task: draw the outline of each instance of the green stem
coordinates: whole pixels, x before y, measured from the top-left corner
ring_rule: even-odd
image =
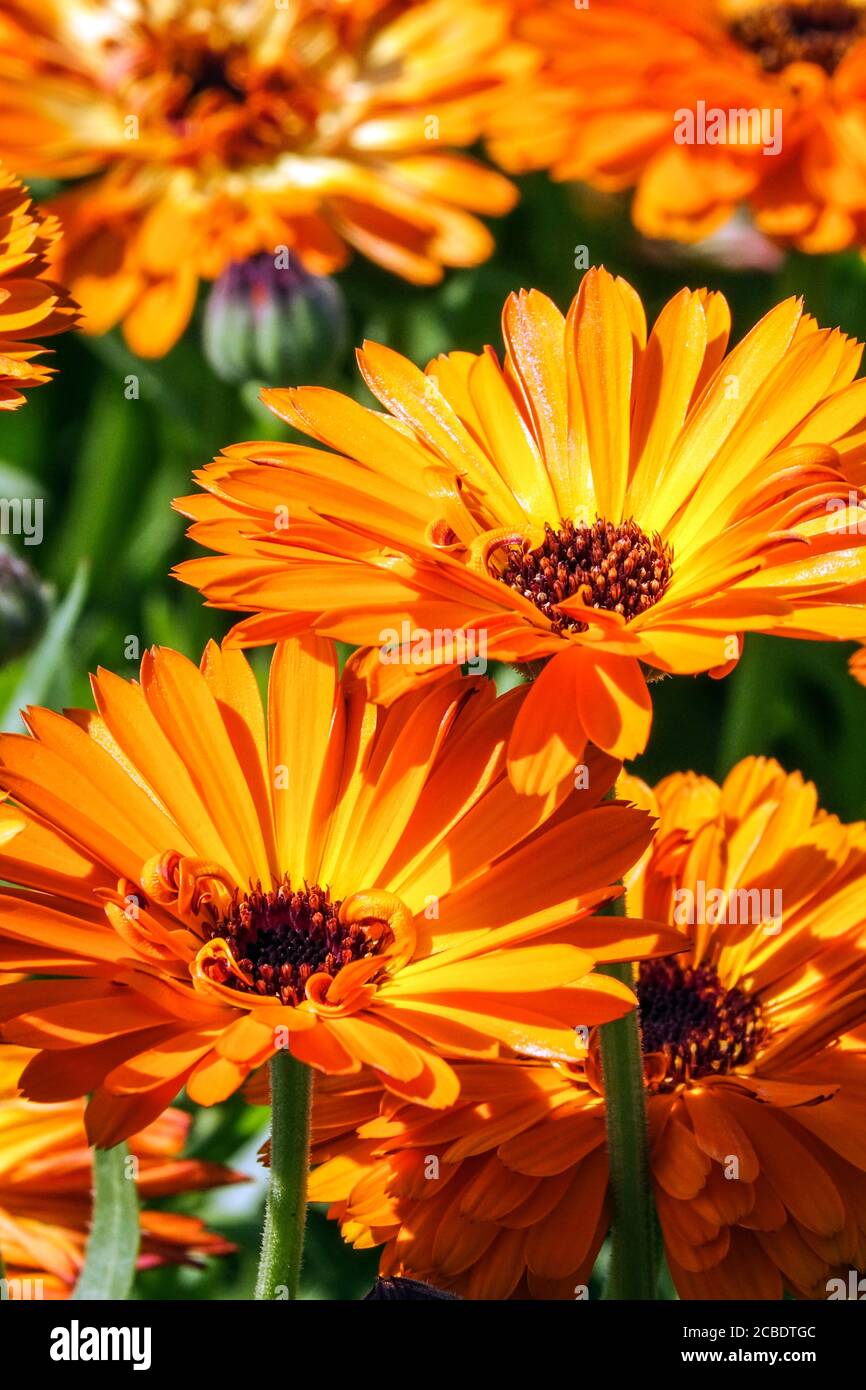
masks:
[[[652,1300],[656,1297],[655,1218],[652,1192],[642,1053],[637,1010],[616,1021],[600,1027],[601,1056],[605,1091],[610,1183],[613,1205],[610,1272],[604,1298],[622,1300]],[[603,967],[604,973],[634,988],[634,972],[631,964],[619,963]],[[611,904],[612,913],[624,915],[624,897]]]
[[[297,1299],[303,1251],[307,1199],[312,1089],[312,1070],[295,1059],[287,1049],[280,1049],[269,1063],[272,1113],[269,1182],[260,1260],[255,1296],[258,1300]]]
[[[718,776],[721,781],[736,763],[747,754],[759,752],[763,741],[763,730],[766,726],[766,697],[763,687],[767,666],[760,635],[750,634],[737,667],[724,683],[726,698],[721,720],[718,744]]]
[[[76,1301],[99,1301],[122,1300],[130,1298],[135,1280],[140,1243],[140,1213],[136,1182],[138,1160],[129,1154],[127,1143],[121,1143],[109,1149],[94,1149],[92,1154],[93,1176],[93,1215],[83,1263],[72,1297]]]

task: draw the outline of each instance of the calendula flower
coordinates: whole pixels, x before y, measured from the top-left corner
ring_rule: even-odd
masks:
[[[101,333],[122,320],[129,347],[145,356],[160,356],[179,338],[192,311],[199,283],[258,253],[296,256],[311,273],[330,273],[346,263],[350,247],[407,280],[427,285],[441,278],[443,267],[475,265],[491,254],[492,238],[475,214],[503,214],[516,196],[504,177],[458,151],[476,140],[492,106],[507,90],[511,72],[525,68],[527,54],[509,38],[510,7],[481,0],[427,0],[423,4],[341,3],[337,0],[293,0],[281,6],[252,0],[11,0],[0,18],[0,152],[20,171],[77,179],[54,203],[65,229],[64,277],[85,310],[87,331]]]
[[[851,1273],[866,1265],[866,928],[866,825],[845,825],[818,808],[815,787],[765,759],[746,759],[721,785],[691,774],[668,777],[654,791],[627,777],[618,788],[659,815],[659,832],[640,865],[627,876],[630,911],[657,913],[694,931],[690,953],[641,964],[638,979],[654,1188],[667,1259],[680,1298],[722,1299],[843,1296]],[[382,1273],[409,1273],[475,1298],[574,1298],[585,1286],[610,1219],[603,1086],[594,1038],[585,1066],[517,1061],[460,1065],[461,1098],[452,1111],[434,1116],[385,1095],[371,1076],[325,1079],[318,1087],[315,1138],[320,1166],[311,1181],[310,1199],[329,1202],[348,1242],[367,1247],[383,1244]]]
[[[713,233],[742,203],[749,206],[758,227],[776,241],[809,252],[831,252],[866,242],[866,183],[860,154],[866,133],[866,11],[861,0],[704,0],[686,7],[673,0],[606,0],[577,8],[570,0],[553,0],[543,6],[525,4],[518,31],[544,58],[531,86],[495,116],[492,149],[505,169],[550,168],[556,178],[585,181],[605,190],[635,189],[632,213],[636,226],[648,236],[693,241]]]
[[[106,1147],[151,1121],[184,1086],[194,1103],[221,1102],[281,1047],[323,1072],[352,1073],[367,1064],[395,1092],[436,1108],[457,1098],[457,1075],[442,1054],[488,1058],[505,1048],[543,1057],[574,1057],[583,1044],[573,1028],[620,1016],[635,1005],[629,987],[593,972],[596,963],[671,950],[679,937],[650,923],[621,924],[587,914],[621,890],[612,886],[649,843],[651,818],[623,804],[599,805],[617,770],[607,757],[593,754],[579,790],[529,800],[515,794],[504,772],[504,744],[523,691],[496,700],[492,681],[454,676],[386,709],[369,704],[351,665],[339,680],[332,643],[310,637],[280,644],[272,661],[267,713],[243,653],[208,646],[200,669],[168,648],[144,656],[139,685],[102,670],[92,681],[98,713],[27,711],[32,736],[0,735],[0,783],[11,799],[0,811],[0,877],[13,886],[0,893],[0,965],[49,978],[8,985],[0,1002],[5,1037],[40,1050],[21,1078],[28,1098],[50,1102],[92,1093],[86,1119],[92,1141]]]
[[[851,658],[849,664],[850,672],[858,682],[866,686],[866,647],[860,647]]]
[[[18,409],[24,402],[23,390],[43,384],[53,375],[52,368],[34,360],[46,350],[28,339],[34,336],[43,337],[55,335],[74,326],[79,312],[67,292],[49,276],[49,261],[61,233],[56,218],[43,216],[35,207],[23,185],[7,171],[0,167],[0,410]]]
[[[0,1045],[0,1243],[9,1295],[13,1298],[66,1298],[71,1294],[81,1269],[91,1219],[92,1157],[85,1132],[83,1100],[42,1105],[23,1099],[18,1088],[19,1076],[34,1054],[26,1048]],[[130,1154],[136,1161],[136,1186],[142,1202],[244,1180],[220,1164],[181,1157],[191,1117],[171,1108],[130,1140]],[[141,1231],[140,1270],[167,1263],[193,1263],[204,1257],[228,1253],[235,1248],[193,1216],[143,1207],[140,1215]]]
[[[175,504],[195,522],[189,534],[219,554],[180,565],[177,574],[219,608],[254,612],[233,629],[234,642],[265,643],[305,625],[371,648],[366,670],[377,699],[433,675],[481,647],[499,660],[543,666],[511,732],[508,764],[516,787],[540,793],[571,772],[588,740],[621,759],[644,749],[652,720],[646,673],[723,671],[736,662],[742,633],[755,630],[805,637],[854,638],[866,630],[866,535],[858,524],[860,494],[847,476],[862,455],[866,384],[854,381],[862,348],[836,331],[821,330],[794,298],[777,306],[726,356],[730,311],[721,295],[683,290],[664,308],[648,336],[637,293],[602,270],[585,275],[566,319],[542,293],[512,295],[504,308],[505,354],[453,352],[421,370],[387,347],[368,342],[358,356],[364,379],[388,413],[377,413],[336,392],[313,388],[265,391],[264,400],[281,417],[328,448],[266,442],[233,446],[196,477],[206,492]],[[395,659],[408,644],[412,660]]]

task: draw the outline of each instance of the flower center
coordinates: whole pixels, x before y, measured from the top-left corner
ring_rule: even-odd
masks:
[[[731,25],[731,33],[735,40],[756,54],[766,72],[777,73],[791,63],[806,62],[821,66],[829,75],[834,72],[852,44],[866,34],[866,11],[843,0],[805,0],[805,3],[767,4],[743,15]]]
[[[171,160],[179,165],[217,158],[233,169],[266,162],[310,140],[326,102],[316,72],[307,71],[302,59],[289,44],[277,57],[259,61],[252,55],[251,40],[213,20],[205,31],[188,15],[189,22],[137,26],[131,39],[114,49],[106,66],[113,79],[114,98],[126,109],[138,115],[148,130],[170,136]]]
[[[760,1001],[737,988],[725,989],[714,966],[706,963],[697,967],[680,965],[674,958],[642,962],[639,973],[638,990],[643,1049],[645,1053],[663,1053],[667,1060],[667,1072],[657,1089],[668,1090],[685,1081],[728,1072],[750,1061],[766,1033]]]
[[[183,106],[175,114],[180,116],[184,108],[206,93],[219,94],[235,102],[242,102],[244,97],[244,85],[234,77],[234,67],[241,59],[241,50],[215,51],[202,44],[196,47],[181,48],[177,53],[174,65],[174,75],[183,89]]]
[[[297,1006],[306,996],[306,984],[312,975],[322,973],[334,977],[350,962],[375,956],[391,937],[384,923],[346,923],[340,920],[341,902],[332,902],[329,890],[316,885],[294,892],[287,877],[278,887],[266,892],[259,886],[247,894],[236,892],[228,913],[211,932],[210,939],[225,939],[241,973],[237,975],[220,955],[205,962],[204,969],[212,980],[245,993],[276,996],[283,1004]]]
[[[585,631],[588,625],[575,617],[558,613],[555,606],[580,594],[589,607],[617,612],[628,621],[652,606],[662,596],[672,576],[672,550],[656,533],[651,540],[632,519],[614,524],[598,517],[591,525],[564,520],[558,530],[545,523],[545,539],[539,548],[530,551],[525,543],[508,543],[506,547],[506,564],[497,577],[535,605],[557,630]]]

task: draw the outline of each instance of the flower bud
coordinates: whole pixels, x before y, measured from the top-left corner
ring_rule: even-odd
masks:
[[[374,1286],[362,1301],[388,1301],[447,1300],[460,1301],[459,1296],[418,1280],[401,1277],[385,1278],[379,1277]]]
[[[234,384],[255,380],[277,383],[316,380],[326,377],[345,354],[348,340],[348,318],[342,291],[332,278],[313,275],[296,265],[279,266],[272,254],[259,254],[246,261],[231,264],[212,286],[205,308],[203,326],[203,349],[209,364],[222,381]]]
[[[48,614],[48,590],[26,561],[6,546],[0,548],[0,665],[19,655],[34,643],[41,634]]]

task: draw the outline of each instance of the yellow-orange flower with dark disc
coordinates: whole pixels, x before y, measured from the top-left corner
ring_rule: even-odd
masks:
[[[641,964],[638,979],[655,1196],[671,1275],[681,1298],[730,1299],[843,1296],[852,1271],[866,1268],[866,825],[846,825],[818,808],[815,787],[764,759],[746,759],[719,785],[698,775],[669,776],[654,791],[626,777],[618,787],[660,816],[659,832],[643,861],[627,878],[629,909],[693,923],[694,945],[688,954]],[[371,1076],[324,1079],[318,1086],[311,1200],[330,1202],[347,1240],[365,1248],[383,1243],[382,1272],[407,1272],[474,1297],[572,1298],[588,1278],[609,1221],[603,1087],[594,1039],[585,1066],[516,1061],[460,1066],[461,1095],[453,1111],[434,1116],[385,1095]]]
[[[91,1218],[92,1156],[84,1129],[84,1101],[75,1100],[46,1105],[25,1100],[17,1089],[21,1072],[34,1055],[28,1048],[0,1045],[0,1244],[10,1298],[68,1298],[80,1273]],[[130,1154],[137,1159],[136,1184],[142,1202],[241,1181],[241,1176],[218,1164],[181,1156],[192,1117],[170,1108],[130,1140]],[[143,1207],[140,1216],[141,1229],[140,1270],[166,1263],[196,1263],[202,1258],[231,1252],[235,1247],[191,1215]]]
[[[501,215],[513,205],[514,189],[502,175],[458,151],[476,140],[491,108],[507,91],[512,72],[525,69],[527,53],[509,39],[510,6],[475,0],[358,4],[336,0],[293,0],[281,6],[248,0],[130,0],[10,0],[0,17],[0,153],[17,171],[77,179],[54,203],[66,231],[62,275],[85,310],[85,329],[99,334],[122,320],[128,344],[143,356],[159,356],[172,346],[190,318],[199,281],[217,278],[230,263],[284,247],[314,273],[330,273],[345,264],[350,247],[413,283],[429,284],[441,278],[443,267],[476,265],[490,255],[493,239],[476,214]]]
[[[29,338],[52,336],[72,328],[79,317],[77,307],[63,288],[50,277],[50,258],[55,253],[60,231],[56,218],[43,216],[33,204],[27,191],[20,182],[0,167],[0,410],[16,409],[24,403],[23,390],[43,384],[54,374],[51,368],[35,360],[46,350]]]
[[[648,335],[640,300],[629,285],[599,270],[585,276],[567,318],[540,292],[513,294],[504,308],[505,354],[454,352],[434,360],[424,372],[389,348],[369,342],[359,354],[363,378],[388,414],[374,412],[338,392],[316,388],[265,391],[271,409],[328,449],[281,443],[236,444],[195,477],[206,491],[175,504],[196,522],[189,533],[218,555],[186,562],[176,573],[218,607],[255,614],[232,629],[236,643],[264,643],[305,626],[373,648],[366,666],[375,698],[384,698],[481,648],[502,661],[545,664],[515,722],[509,753],[511,777],[520,789],[537,794],[571,772],[588,739],[620,759],[638,755],[648,739],[652,709],[644,673],[723,671],[739,656],[741,633],[756,630],[809,638],[857,638],[866,634],[866,542],[854,479],[863,459],[866,382],[854,382],[863,349],[838,331],[821,330],[795,298],[778,305],[726,356],[730,314],[721,295],[683,290],[665,306]]]
[[[866,8],[861,0],[705,0],[685,6],[677,0],[603,0],[578,8],[569,0],[534,5],[529,1],[517,30],[543,54],[543,64],[525,91],[494,115],[492,150],[505,169],[550,168],[556,178],[589,182],[604,190],[635,189],[631,216],[646,235],[692,242],[714,231],[742,204],[748,205],[758,227],[777,242],[818,254],[866,243],[866,180],[861,153],[866,135]]]
[[[86,1120],[93,1141],[107,1146],[152,1120],[184,1086],[194,1103],[221,1102],[282,1046],[323,1072],[352,1073],[369,1064],[393,1091],[435,1108],[456,1099],[458,1077],[443,1055],[488,1058],[507,1048],[538,1057],[574,1057],[581,1046],[573,1026],[620,1016],[635,1005],[630,988],[593,971],[596,962],[670,951],[677,935],[642,921],[623,927],[591,911],[622,890],[612,886],[647,847],[652,823],[644,811],[601,802],[617,771],[605,755],[592,754],[577,787],[530,800],[515,793],[504,770],[506,734],[525,697],[523,689],[496,699],[492,681],[455,675],[386,709],[368,703],[352,662],[339,680],[333,643],[310,637],[280,644],[271,665],[267,713],[244,654],[209,645],[200,668],[168,648],[144,656],[139,685],[103,670],[92,680],[98,713],[27,711],[31,735],[0,735],[0,784],[12,798],[0,811],[10,830],[0,857],[0,925],[0,967],[49,977],[8,985],[0,1002],[5,1037],[40,1050],[21,1078],[27,1097],[48,1102],[92,1093]]]

